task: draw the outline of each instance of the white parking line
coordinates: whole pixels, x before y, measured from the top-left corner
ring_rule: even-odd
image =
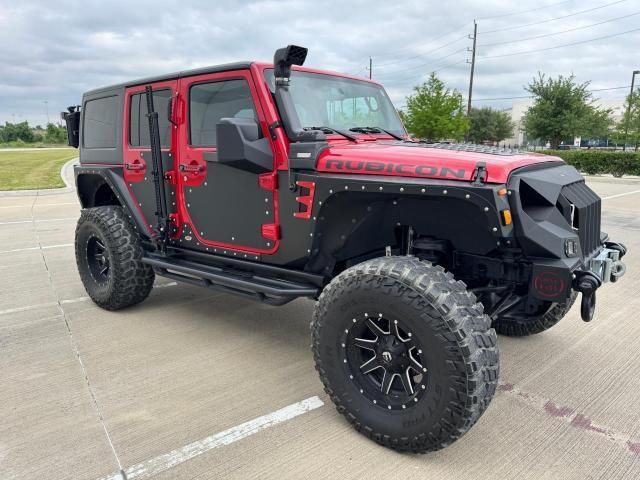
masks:
[[[78,202],[61,202],[59,203],[52,203],[38,204],[34,205],[35,208],[39,207],[50,206],[73,205],[75,205],[80,206]],[[23,204],[21,205],[12,205],[0,206],[0,209],[17,208],[31,208],[32,204]]]
[[[50,307],[58,305],[58,302],[51,302],[47,303],[12,308],[10,309],[0,310],[0,315],[18,313],[37,309],[41,308]],[[89,296],[83,296],[59,301],[61,305],[83,302],[89,300]],[[158,289],[176,286],[179,284],[176,282],[168,282],[170,283],[155,285],[153,289]]]
[[[40,246],[32,247],[28,247],[17,249],[10,250],[0,251],[0,254],[14,253],[26,251],[40,250],[59,248],[67,247],[71,247],[75,244],[70,243],[68,244],[62,244],[45,246],[39,247]]]
[[[622,197],[635,194],[640,193],[640,190],[634,190],[636,191],[627,192],[619,194],[609,196],[605,197],[602,197],[602,200],[606,200],[616,198]]]
[[[288,406],[271,413],[254,419],[167,453],[127,468],[122,472],[117,472],[100,480],[128,480],[149,478],[214,449],[223,446],[233,443],[249,436],[323,406],[324,402],[316,396],[304,400]]]
[[[68,217],[66,218],[45,219],[37,220],[24,220],[16,221],[0,222],[0,226],[3,225],[26,224],[36,223],[49,222],[66,221],[73,220],[77,220],[77,217]]]

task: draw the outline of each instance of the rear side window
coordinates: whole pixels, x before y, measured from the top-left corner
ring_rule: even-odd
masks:
[[[189,99],[190,133],[190,144],[194,146],[213,146],[217,145],[216,132],[216,126],[222,118],[248,118],[257,119],[248,83],[242,79],[236,79],[211,83],[197,84],[191,87]]]
[[[84,106],[83,135],[83,147],[88,149],[97,148],[115,148],[116,140],[116,127],[119,103],[117,96],[110,96],[87,101]]]
[[[145,93],[138,93],[131,96],[130,108],[129,135],[129,144],[133,147],[150,147],[150,136],[148,119],[147,115],[148,111]],[[170,89],[161,89],[153,92],[154,108],[158,115],[158,121],[161,145],[163,147],[169,147],[171,142],[171,125],[168,119],[168,111],[172,94]]]

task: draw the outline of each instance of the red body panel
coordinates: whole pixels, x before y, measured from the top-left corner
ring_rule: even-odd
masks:
[[[486,181],[492,183],[505,183],[513,170],[521,167],[544,162],[561,162],[561,158],[531,153],[508,155],[482,153],[413,146],[407,146],[375,142],[347,143],[342,142],[334,143],[319,156],[316,169],[320,172],[433,178],[466,181],[471,181],[478,162],[485,162],[487,171]]]
[[[176,212],[171,215],[180,228],[185,223],[191,225],[195,237],[203,245],[256,254],[273,254],[278,250],[280,242],[280,213],[275,172],[288,169],[289,141],[282,128],[273,128],[280,119],[264,75],[264,70],[274,67],[268,63],[253,63],[249,69],[198,75],[151,83],[154,89],[171,88],[174,97],[173,120],[176,125],[173,129],[170,151],[174,159],[174,170],[168,173],[169,181],[176,186]],[[269,249],[256,249],[240,245],[231,245],[215,239],[202,238],[192,220],[186,207],[184,189],[199,186],[205,180],[207,164],[203,157],[204,152],[216,152],[216,147],[194,147],[189,144],[188,131],[188,107],[189,87],[195,83],[223,80],[242,77],[248,82],[254,101],[259,123],[266,138],[269,138],[274,158],[273,171],[256,177],[256,184],[272,198],[274,209],[274,223],[262,225],[262,235],[274,243]],[[486,182],[505,183],[513,169],[537,163],[562,161],[558,158],[534,154],[500,155],[391,144],[386,134],[355,134],[358,143],[347,141],[340,135],[326,135],[330,147],[321,153],[316,166],[319,172],[433,178],[466,181],[471,180],[478,162],[485,162],[487,171]],[[144,85],[126,88],[123,124],[123,158],[124,174],[127,184],[141,182],[150,172],[150,167],[140,154],[150,148],[133,148],[128,143],[130,98],[132,94],[144,91]],[[294,216],[305,219],[310,219],[314,190],[312,185],[302,185],[308,189],[308,195],[298,197],[298,201],[306,205],[306,211]],[[373,83],[377,82],[349,75],[294,66],[295,70],[354,79]]]

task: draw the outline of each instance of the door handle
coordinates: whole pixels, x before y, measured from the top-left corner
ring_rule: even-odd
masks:
[[[182,164],[178,167],[181,172],[196,173],[202,172],[204,169],[204,167],[200,165],[186,165]]]
[[[146,165],[143,163],[125,163],[125,169],[127,170],[134,171],[138,171],[142,170],[146,168]]]

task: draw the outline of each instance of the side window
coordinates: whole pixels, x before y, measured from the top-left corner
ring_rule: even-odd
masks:
[[[131,96],[130,108],[129,137],[129,142],[132,147],[150,147],[149,125],[147,115],[148,111],[145,93],[138,93]],[[172,95],[171,90],[167,89],[153,91],[154,108],[158,113],[158,120],[161,144],[161,147],[169,147],[171,142],[171,125],[168,119],[168,111],[170,102]]]
[[[190,88],[189,101],[189,124],[190,144],[194,146],[216,146],[216,126],[222,118],[251,118],[256,119],[256,114],[248,83],[242,79],[215,82],[194,85]]]
[[[97,148],[115,148],[116,138],[116,127],[118,111],[118,96],[110,96],[87,101],[84,106],[83,127],[83,147],[88,149]]]

